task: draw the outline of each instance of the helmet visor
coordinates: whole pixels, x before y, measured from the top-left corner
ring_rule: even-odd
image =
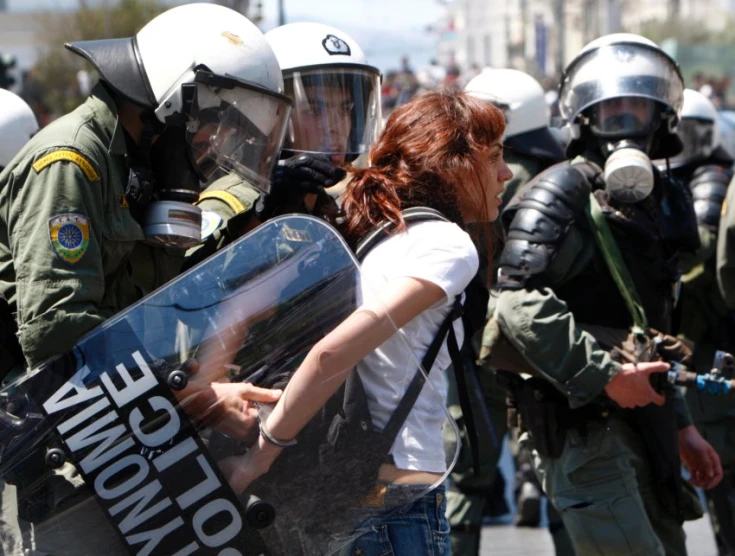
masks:
[[[703,160],[709,157],[714,149],[716,141],[715,132],[715,124],[713,121],[690,118],[686,118],[681,121],[677,128],[677,132],[683,143],[683,151],[678,155],[671,158],[670,162],[672,166],[676,167],[699,160]]]
[[[627,97],[604,100],[589,109],[589,125],[594,134],[603,137],[631,137],[648,135],[660,121],[658,117],[662,110],[661,105],[653,100],[637,97]]]
[[[565,76],[560,91],[559,106],[561,114],[567,122],[572,122],[589,107],[604,100],[622,97],[638,97],[660,102],[676,113],[680,112],[683,101],[683,80],[675,63],[662,51],[641,44],[621,43],[598,48],[583,55],[572,63]]]
[[[228,78],[215,78],[217,84],[197,82],[195,95],[187,124],[187,140],[193,160],[202,180],[206,181],[218,167],[234,173],[262,191],[268,191],[271,172],[278,159],[291,109],[292,102],[286,97],[260,87]]]
[[[347,66],[339,68],[331,66],[294,72],[284,77],[286,94],[294,100],[294,109],[288,131],[285,147],[296,152],[312,152],[332,155],[336,162],[343,162],[346,158],[353,159],[368,150],[380,131],[381,117],[380,94],[380,78],[377,70]]]

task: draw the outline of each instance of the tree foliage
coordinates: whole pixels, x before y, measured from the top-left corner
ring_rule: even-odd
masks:
[[[669,19],[644,23],[638,30],[632,31],[640,34],[659,44],[666,39],[675,39],[681,44],[687,45],[700,44],[723,45],[735,45],[735,20],[729,21],[720,31],[710,29],[700,21],[674,17]]]
[[[109,38],[120,38],[134,36],[140,28],[167,8],[159,0],[105,0],[101,7],[97,2],[93,7],[88,0],[79,0],[79,7],[76,11],[65,13],[49,13],[43,15],[40,25],[44,46],[32,74],[36,93],[41,95],[46,109],[56,115],[70,111],[83,101],[83,94],[80,90],[77,75],[80,70],[93,71],[91,65],[79,56],[72,53],[62,46],[68,42]]]

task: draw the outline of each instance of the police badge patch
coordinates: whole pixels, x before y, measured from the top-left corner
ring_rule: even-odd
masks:
[[[202,241],[206,240],[211,235],[218,229],[223,219],[216,213],[208,210],[203,210],[201,216],[202,217],[201,224],[201,237]]]
[[[331,34],[329,34],[323,39],[322,44],[326,51],[331,55],[344,55],[351,56],[351,51],[349,45],[342,39]]]
[[[89,217],[76,213],[64,213],[52,217],[48,222],[49,230],[49,238],[52,246],[57,255],[66,263],[73,264],[80,260],[88,248],[89,244]]]

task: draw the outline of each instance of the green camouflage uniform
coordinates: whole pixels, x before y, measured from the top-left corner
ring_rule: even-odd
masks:
[[[97,84],[86,102],[71,113],[54,122],[33,137],[0,175],[0,290],[8,299],[18,324],[20,345],[29,366],[36,366],[49,357],[69,351],[81,336],[172,278],[179,272],[183,252],[146,246],[142,228],[130,213],[124,197],[129,174],[126,140],[111,96],[102,84]],[[32,496],[46,496],[51,509],[27,534],[36,554],[52,553],[70,546],[79,547],[79,553],[124,553],[124,549],[90,492],[86,502],[60,516],[52,514],[54,506],[83,487],[83,482],[69,464],[57,470],[57,482]],[[0,535],[11,543],[10,552],[17,549],[17,532],[9,525]],[[16,492],[6,484],[2,494],[4,508]]]
[[[577,554],[592,555],[665,554],[670,556],[686,554],[685,539],[681,524],[682,520],[702,515],[692,487],[683,484],[676,494],[679,505],[676,511],[664,505],[657,493],[657,486],[643,439],[624,418],[625,411],[596,410],[605,386],[619,371],[620,367],[589,333],[579,328],[566,303],[554,292],[585,271],[609,272],[581,215],[564,235],[543,275],[544,287],[539,286],[499,290],[494,317],[502,332],[533,368],[567,399],[572,410],[583,408],[597,412],[595,417],[568,431],[561,456],[557,459],[542,457],[534,451],[534,466],[549,499],[559,511]],[[679,392],[673,399],[678,429],[692,424],[683,398]],[[533,449],[533,439],[525,432],[520,441]]]
[[[492,498],[505,495],[497,483],[498,465],[507,429],[505,394],[498,384],[493,370],[488,365],[478,368],[478,377],[494,429],[493,436],[498,443],[484,442],[480,444],[480,473],[475,477],[472,463],[471,450],[456,390],[454,375],[450,370],[449,411],[459,426],[462,443],[459,458],[450,476],[451,481],[447,496],[447,514],[451,529],[450,537],[453,555],[460,556],[479,554],[483,519],[497,502]],[[506,205],[519,189],[548,165],[538,158],[524,156],[512,150],[505,150],[504,158],[513,173],[513,178],[506,183],[502,206]],[[573,556],[573,551],[556,512],[549,506],[549,524],[558,555]],[[496,234],[502,234],[502,228],[499,224],[495,227]],[[473,414],[478,416],[480,409],[475,409]],[[480,275],[486,275],[483,268]]]
[[[143,229],[131,215],[124,198],[129,173],[124,132],[118,123],[115,105],[103,85],[98,85],[85,103],[73,112],[54,122],[32,138],[0,176],[0,291],[6,295],[16,316],[20,343],[29,366],[34,366],[53,355],[68,351],[82,335],[172,278],[180,271],[181,253],[143,245]]]

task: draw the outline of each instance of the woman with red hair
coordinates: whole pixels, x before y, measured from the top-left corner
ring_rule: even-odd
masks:
[[[463,228],[473,222],[473,229],[490,233],[489,223],[497,218],[504,185],[513,175],[504,161],[501,139],[506,124],[501,110],[461,92],[429,93],[417,97],[393,111],[371,152],[369,168],[354,168],[343,202],[344,236],[354,247],[373,227],[386,221],[393,223],[390,235],[369,251],[362,264],[361,307],[311,349],[262,427],[267,431],[245,455],[223,461],[222,468],[237,493],[266,471],[288,443],[322,407],[356,366],[365,389],[374,426],[382,430],[406,391],[406,371],[414,371],[455,302],[478,271],[479,261],[475,244]],[[447,471],[441,431],[444,422],[447,387],[445,371],[451,362],[446,342],[441,347],[428,376],[433,388],[423,387],[391,449],[392,463],[381,464],[378,478],[387,507],[396,507],[389,500],[416,500],[398,512],[375,512],[359,530],[369,531],[355,541],[350,554],[449,554],[449,526],[445,516],[444,487],[440,484]],[[429,207],[443,214],[447,219],[406,223],[401,212],[410,207]],[[465,334],[460,320],[453,323],[460,346]]]

